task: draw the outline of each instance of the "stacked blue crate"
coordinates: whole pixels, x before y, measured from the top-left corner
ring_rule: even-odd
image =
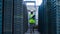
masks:
[[[0,34],[2,34],[2,0],[0,0]]]
[[[58,0],[56,1],[57,9],[56,8],[57,15],[57,34],[60,34],[60,0]]]
[[[12,20],[13,8],[13,0],[4,0],[4,9],[3,7],[4,11],[4,23],[3,26],[4,24],[3,30],[3,34],[12,34]]]
[[[48,18],[50,24],[49,27],[50,27],[49,30],[49,34],[59,34],[59,24],[58,26],[59,22],[59,15],[58,17],[59,13],[58,10],[59,12],[58,4],[59,6],[58,1],[59,0],[50,0],[51,5],[50,3],[50,5],[48,4],[51,8],[48,7],[49,11],[48,9],[49,14],[48,12],[49,15],[48,16],[49,20]],[[48,0],[48,2],[49,4],[49,0]]]
[[[24,32],[23,27],[23,0],[14,0],[14,34],[23,34],[23,30]]]
[[[27,30],[28,22],[27,18],[28,18],[27,14],[28,16],[27,9],[27,8],[25,4],[24,5],[22,0],[14,0],[14,34],[24,34]]]
[[[47,7],[48,7],[48,23],[50,23],[48,24],[48,32],[49,32],[48,34],[56,34],[56,0],[48,0],[47,2],[48,2]],[[49,4],[50,3],[50,4]]]
[[[60,34],[60,0],[47,0],[47,7],[48,19],[48,34]],[[42,19],[41,15],[38,15],[41,17],[38,19]],[[42,8],[38,8],[41,10],[38,11],[42,11]],[[41,14],[43,13],[38,12]],[[43,21],[41,20],[40,20],[41,22]],[[42,7],[42,6],[41,5],[41,7]]]
[[[39,6],[38,17],[39,18],[38,21],[38,31],[42,34],[48,34],[48,19],[47,15],[48,17],[47,12],[47,2],[46,4],[47,0],[43,0],[43,3]]]
[[[24,19],[23,17],[23,23],[24,33],[27,32],[28,28],[28,13],[27,8],[25,4],[23,4],[23,15]]]
[[[48,13],[48,34],[51,34],[51,23],[50,19],[52,18],[49,18],[50,17],[51,9],[51,1],[47,0],[47,8],[50,8],[46,10],[48,10]]]

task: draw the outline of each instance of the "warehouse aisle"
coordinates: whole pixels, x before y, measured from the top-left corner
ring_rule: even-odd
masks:
[[[36,30],[38,29],[34,29],[34,33],[31,34],[41,34]],[[30,29],[28,29],[28,31],[24,34],[30,34]]]

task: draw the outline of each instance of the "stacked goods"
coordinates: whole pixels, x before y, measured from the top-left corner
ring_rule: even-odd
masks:
[[[47,34],[60,34],[60,0],[48,0],[47,3],[48,1],[47,6],[49,8],[48,11],[48,22],[49,24],[48,23],[49,29],[48,27],[49,32],[48,30],[49,33]],[[50,4],[49,5],[49,3],[50,3]]]
[[[39,6],[38,13],[38,31],[42,34],[48,34],[48,19],[47,8],[47,0],[43,0],[42,4]]]
[[[28,17],[27,8],[25,4],[24,5],[22,0],[14,0],[14,34],[23,34],[27,31],[28,21]]]
[[[0,0],[0,34],[2,34],[2,0]]]
[[[12,18],[13,14],[12,16],[13,12],[13,0],[4,0],[3,3],[4,4],[3,7],[3,19],[4,17],[3,22],[3,34],[12,34]]]

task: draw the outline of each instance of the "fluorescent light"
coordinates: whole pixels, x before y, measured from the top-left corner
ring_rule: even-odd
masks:
[[[26,5],[34,5],[34,3],[26,3]]]

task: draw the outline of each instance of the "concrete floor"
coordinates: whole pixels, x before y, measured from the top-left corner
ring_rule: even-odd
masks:
[[[38,29],[34,29],[34,33],[31,34],[41,34],[36,30]],[[30,34],[30,29],[28,29],[28,31],[24,34]]]

